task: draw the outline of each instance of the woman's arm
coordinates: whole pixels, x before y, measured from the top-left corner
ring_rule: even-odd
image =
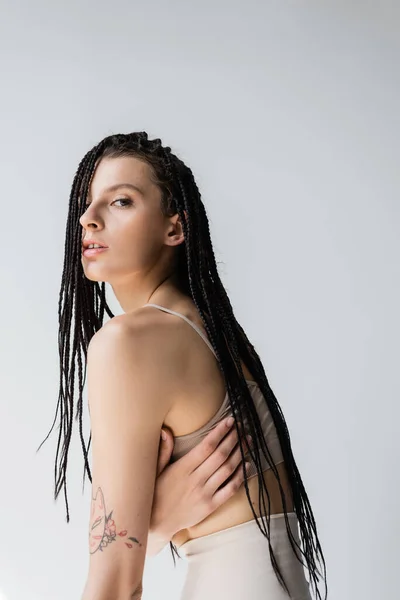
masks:
[[[92,438],[92,499],[90,511],[89,538],[90,561],[87,582],[82,600],[124,600],[128,598],[142,598],[142,581],[153,498],[161,427],[170,407],[159,373],[164,356],[158,356],[159,348],[150,348],[142,331],[127,330],[118,318],[110,321],[92,337],[88,350],[88,395],[90,410]]]
[[[224,419],[191,451],[173,464],[168,465],[172,452],[174,443],[172,433],[166,427],[167,440],[160,443],[156,479],[147,549],[147,556],[155,556],[172,538],[174,534],[183,529],[194,525],[201,521],[232,497],[237,491],[244,479],[236,429],[226,424],[228,419]],[[222,488],[217,489],[235,472],[231,480]]]

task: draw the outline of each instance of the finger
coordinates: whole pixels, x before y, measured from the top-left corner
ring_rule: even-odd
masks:
[[[174,444],[173,437],[171,433],[167,428],[163,428],[163,430],[166,434],[166,440],[162,439],[160,434],[160,441],[158,458],[157,469],[157,478],[161,472],[162,472],[169,462],[170,460]]]
[[[234,449],[225,461],[220,466],[209,478],[206,482],[203,482],[204,487],[206,488],[209,494],[214,494],[218,489],[218,488],[224,484],[229,484],[228,480],[230,479],[237,468],[242,465],[242,457],[239,443],[237,443]],[[244,455],[246,461],[248,458],[246,448],[243,441],[242,442]],[[250,441],[248,441],[249,445]]]
[[[180,460],[185,462],[189,473],[193,472],[196,469],[211,455],[226,436],[234,430],[234,427],[228,427],[227,424],[228,419],[224,419],[207,434],[205,438],[184,456]]]
[[[197,478],[197,485],[202,486],[206,485],[208,479],[212,476],[224,465],[223,471],[219,473],[220,483],[222,483],[232,472],[237,465],[240,455],[235,454],[231,456],[233,450],[238,443],[238,436],[236,431],[234,428],[219,444],[212,454],[206,458],[203,462],[195,471]],[[244,443],[242,437],[242,447]]]
[[[241,462],[240,462],[231,480],[213,494],[211,498],[210,505],[211,512],[212,512],[222,505],[234,495],[239,489],[243,483],[244,479],[243,471]],[[250,463],[244,463],[246,464],[245,468],[247,472],[249,471]]]

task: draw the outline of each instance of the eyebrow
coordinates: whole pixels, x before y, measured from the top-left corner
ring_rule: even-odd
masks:
[[[144,192],[137,186],[131,183],[126,182],[128,183],[121,183],[115,184],[111,186],[105,190],[105,193],[114,191],[122,187],[129,188],[140,193],[143,197],[144,196]],[[89,191],[88,196],[88,198],[91,198],[91,195]]]

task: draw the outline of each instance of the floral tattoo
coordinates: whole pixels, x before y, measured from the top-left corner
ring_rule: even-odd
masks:
[[[127,536],[127,530],[122,530],[117,533],[115,522],[112,518],[112,510],[107,516],[105,505],[103,492],[99,486],[95,497],[92,497],[91,508],[91,524],[89,534],[89,548],[91,555],[99,550],[102,551],[112,542],[116,540],[118,536],[122,538]],[[129,549],[133,548],[133,543],[143,546],[136,537],[126,537],[131,542],[123,541]]]

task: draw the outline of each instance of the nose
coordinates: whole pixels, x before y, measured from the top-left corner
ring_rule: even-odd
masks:
[[[79,221],[81,225],[84,229],[97,229],[101,227],[100,220],[98,216],[96,216],[94,212],[92,213],[90,209],[90,207],[88,207],[86,211],[82,214],[79,220]]]

